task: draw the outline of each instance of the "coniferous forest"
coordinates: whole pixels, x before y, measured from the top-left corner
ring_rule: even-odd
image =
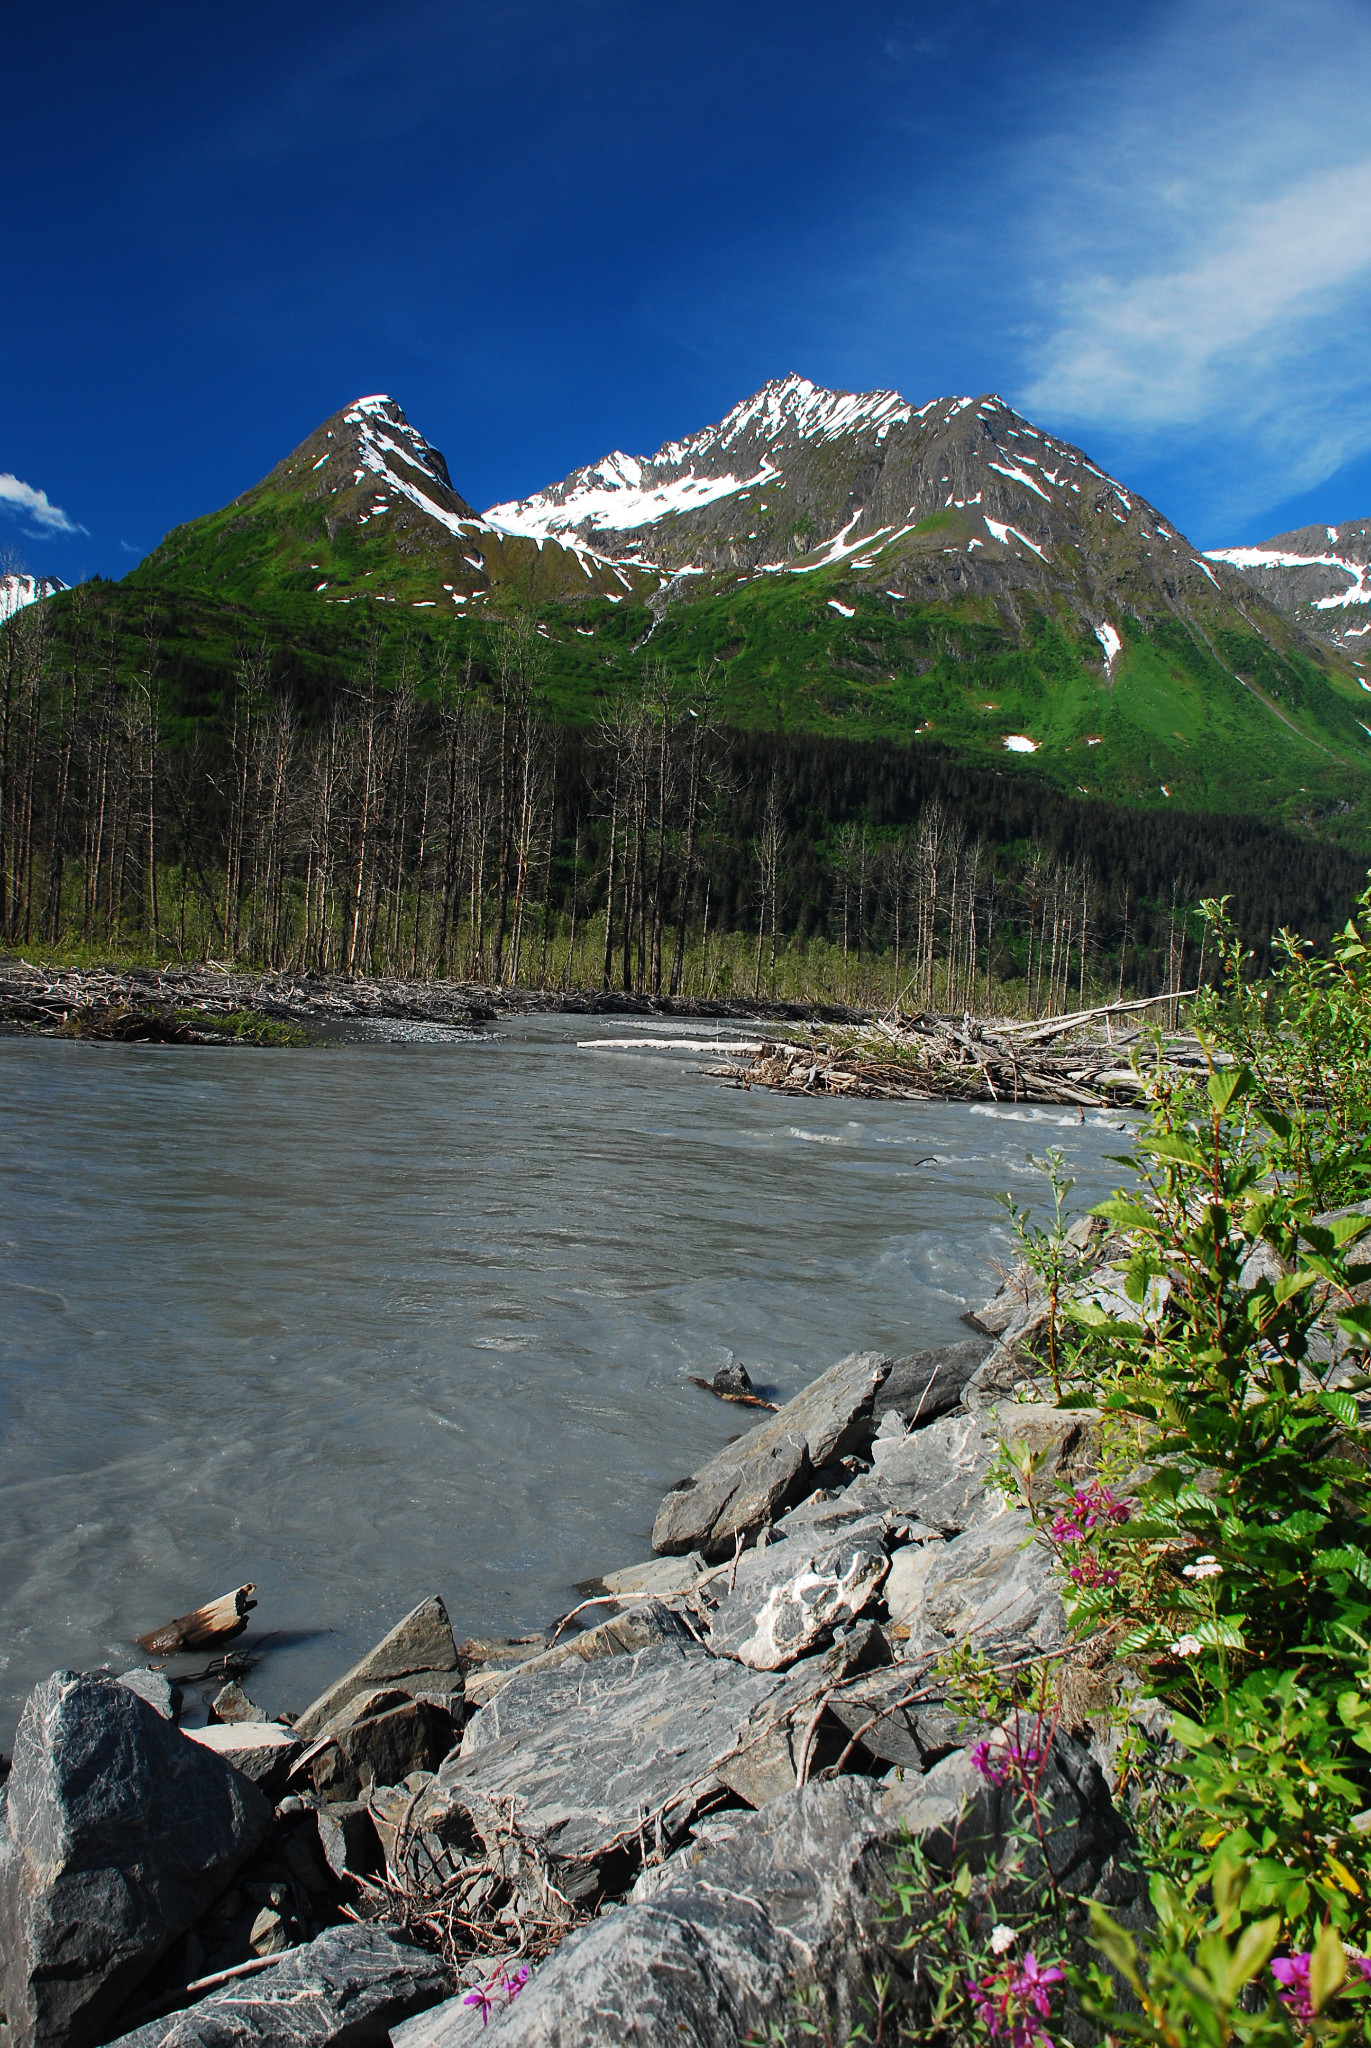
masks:
[[[202,959],[283,969],[613,989],[651,995],[782,996],[933,1008],[1062,1010],[1095,996],[1185,988],[1208,974],[1198,900],[1225,894],[1260,967],[1283,924],[1318,942],[1343,921],[1364,878],[1364,863],[1346,849],[1254,817],[1137,809],[1071,797],[1018,769],[979,767],[934,746],[727,727],[717,665],[684,678],[643,652],[637,679],[580,724],[555,720],[548,710],[546,641],[533,618],[492,619],[480,652],[459,658],[430,634],[372,630],[346,665],[299,671],[270,639],[243,637],[219,668],[197,668],[148,601],[95,584],[16,613],[0,631],[0,940],[13,951],[133,960]]]

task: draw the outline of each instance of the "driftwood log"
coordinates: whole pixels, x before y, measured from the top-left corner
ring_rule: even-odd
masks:
[[[921,1013],[892,1024],[883,1019],[837,1040],[813,1034],[806,1040],[767,1040],[751,1058],[708,1067],[705,1072],[738,1088],[764,1087],[804,1095],[834,1094],[861,1098],[981,1101],[1100,1108],[1130,1104],[1144,1091],[1144,1079],[1127,1060],[1128,1050],[1143,1041],[1143,1028],[1113,1029],[1113,1018],[1152,1006],[1131,1002],[1024,1026]],[[1168,1069],[1202,1071],[1205,1063],[1197,1038],[1174,1030],[1162,1036],[1161,1057]],[[1191,990],[1151,1000],[1175,1003]]]
[[[255,1584],[248,1582],[190,1613],[135,1639],[138,1647],[153,1655],[168,1656],[184,1651],[205,1649],[230,1641],[246,1630],[248,1613],[256,1607]]]

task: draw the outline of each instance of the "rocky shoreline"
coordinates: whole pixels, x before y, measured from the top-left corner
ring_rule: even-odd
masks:
[[[1033,1345],[1046,1304],[1021,1270],[975,1318],[968,1340],[897,1361],[866,1352],[845,1359],[666,1495],[654,1523],[652,1558],[610,1572],[547,1638],[455,1640],[441,1597],[429,1596],[304,1711],[269,1721],[236,1682],[215,1693],[208,1727],[182,1727],[174,1666],[52,1675],[26,1702],[0,1800],[0,1954],[5,2048],[223,2048],[452,2048],[489,2030],[502,2042],[734,2042],[788,2019],[795,1987],[817,1982],[837,2028],[856,2023],[876,1962],[899,1982],[910,1973],[879,1918],[898,1844],[916,1836],[934,1859],[992,1854],[1006,1824],[1006,1795],[972,1766],[973,1743],[996,1737],[949,1704],[939,1661],[964,1644],[1003,1668],[1058,1659],[1067,1706],[1050,1737],[1048,1853],[1061,1888],[1125,1904],[1133,1895],[1126,1826],[1110,1797],[1100,1675],[1070,1652],[1052,1561],[1024,1510],[986,1482],[1006,1446],[1032,1449],[1042,1484],[1072,1484],[1092,1467],[1092,1416],[1037,1399]]]

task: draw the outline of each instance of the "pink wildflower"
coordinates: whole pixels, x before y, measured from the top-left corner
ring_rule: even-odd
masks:
[[[999,1788],[1010,1783],[1025,1787],[1044,1759],[1043,1753],[1031,1743],[1021,1745],[1011,1738],[1001,1745],[983,1741],[975,1745],[969,1753],[972,1767],[990,1784]]]
[[[528,1982],[531,1973],[528,1966],[522,1965],[512,1972],[498,1972],[487,1984],[477,1987],[463,1999],[463,2004],[480,2008],[483,2028],[488,2025],[492,2009],[496,2003],[512,2005]]]
[[[999,1971],[979,1980],[965,1980],[978,2016],[993,2037],[1007,2038],[1010,2048],[1054,2048],[1054,2043],[1038,2020],[1051,2017],[1051,1987],[1064,1979],[1064,1972],[1056,1965],[1041,1965],[1031,1950],[1018,1966],[1011,1960]]]
[[[1314,2017],[1310,1993],[1310,1953],[1306,1952],[1292,1956],[1273,1958],[1270,1967],[1272,1974],[1284,1988],[1278,1994],[1281,2001],[1296,2019],[1307,2021]]]

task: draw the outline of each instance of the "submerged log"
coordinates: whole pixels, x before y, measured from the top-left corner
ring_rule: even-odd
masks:
[[[256,1607],[255,1584],[248,1582],[190,1613],[136,1639],[137,1646],[154,1655],[173,1655],[181,1651],[202,1649],[232,1640],[246,1629],[248,1612]]]

